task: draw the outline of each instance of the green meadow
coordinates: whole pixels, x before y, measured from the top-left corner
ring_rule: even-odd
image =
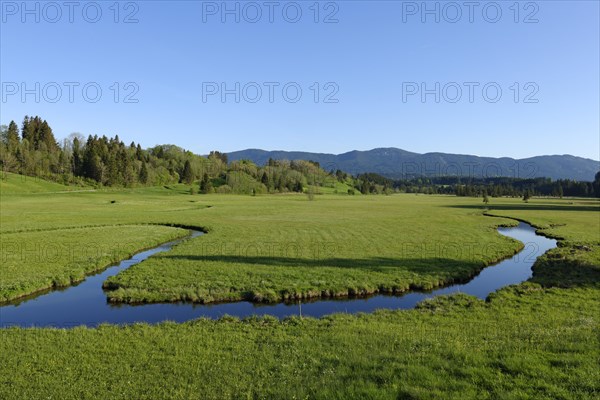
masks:
[[[74,191],[38,182],[16,185],[0,182],[1,204],[2,263],[0,267],[0,300],[10,299],[52,286],[66,285],[133,252],[187,234],[182,227],[203,229],[207,234],[182,243],[166,253],[158,254],[105,282],[110,299],[117,302],[194,301],[272,301],[385,292],[397,293],[412,288],[430,288],[470,277],[486,265],[517,252],[523,245],[496,232],[496,226],[517,224],[514,218],[533,223],[542,233],[560,239],[559,246],[537,260],[531,281],[499,290],[485,301],[461,294],[425,301],[413,310],[278,320],[274,318],[199,320],[181,324],[170,323],[66,329],[7,328],[0,330],[0,398],[123,399],[323,398],[490,399],[592,399],[600,397],[600,323],[600,202],[587,199],[531,199],[527,204],[519,199],[493,198],[485,209],[481,199],[407,194],[383,196],[316,195],[313,202],[304,195],[191,195],[187,185],[118,190]]]
[[[311,202],[303,196],[286,196],[256,197],[251,199],[211,196],[206,199],[212,206],[188,221],[206,229],[209,234],[187,242],[168,252],[152,258],[106,281],[111,301],[120,302],[188,301],[201,302],[249,300],[260,302],[271,302],[309,298],[372,294],[377,292],[398,293],[412,288],[431,289],[454,281],[467,279],[485,266],[517,251],[522,244],[497,234],[494,227],[498,224],[512,222],[482,217],[480,211],[447,207],[449,198],[422,196],[323,196]]]
[[[126,327],[104,326],[97,329],[5,329],[0,332],[0,394],[2,398],[121,399],[158,399],[290,398],[459,399],[596,399],[600,390],[598,323],[599,300],[598,289],[545,289],[526,285],[520,288],[503,289],[490,304],[461,295],[430,302],[418,309],[409,311],[385,311],[354,316],[339,314],[319,319],[295,318],[279,321],[274,318],[202,320],[182,324],[166,323],[154,326],[140,324]]]

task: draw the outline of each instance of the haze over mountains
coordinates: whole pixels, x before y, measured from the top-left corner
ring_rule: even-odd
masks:
[[[490,177],[500,176],[518,178],[548,177],[554,179],[572,179],[582,181],[593,181],[595,175],[600,169],[600,161],[568,155],[547,155],[521,159],[481,157],[470,155],[439,153],[430,153],[420,154],[396,148],[379,148],[367,151],[352,151],[338,155],[321,153],[278,151],[268,151],[257,149],[249,149],[227,153],[230,161],[248,159],[259,165],[264,165],[269,159],[308,160],[318,162],[326,170],[340,170],[353,174],[372,172],[394,179],[409,178],[421,176],[453,176]]]

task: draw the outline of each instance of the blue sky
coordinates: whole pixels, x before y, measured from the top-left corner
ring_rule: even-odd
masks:
[[[416,152],[444,152],[520,158],[544,154],[567,154],[600,159],[599,1],[549,1],[527,2],[476,2],[471,10],[461,2],[426,2],[433,14],[424,13],[423,2],[381,1],[322,1],[273,2],[272,10],[265,2],[226,2],[228,9],[238,8],[239,13],[223,14],[223,2],[179,1],[120,2],[117,15],[114,1],[78,2],[71,11],[62,3],[28,2],[29,15],[19,2],[2,2],[0,57],[2,92],[0,120],[3,124],[35,114],[47,119],[60,139],[72,133],[118,135],[126,142],[135,141],[146,147],[169,142],[202,154],[214,149],[225,151],[255,148],[337,153],[381,147],[397,147]],[[231,92],[222,97],[222,85]]]

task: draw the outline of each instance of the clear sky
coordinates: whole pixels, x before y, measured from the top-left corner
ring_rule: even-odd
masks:
[[[126,142],[139,142],[144,147],[171,142],[200,154],[213,150],[230,151],[253,148],[337,153],[381,147],[397,147],[416,152],[444,152],[520,158],[545,154],[567,154],[600,159],[599,1],[575,1],[499,2],[425,2],[386,1],[291,2],[210,2],[192,1],[78,2],[72,4],[40,2],[3,1],[0,46],[2,93],[0,122],[21,121],[25,114],[46,118],[60,139],[71,133],[117,135]]]

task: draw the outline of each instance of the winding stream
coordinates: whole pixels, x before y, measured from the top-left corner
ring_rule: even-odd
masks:
[[[226,314],[241,317],[256,315],[269,315],[280,317],[298,315],[318,317],[328,314],[341,312],[346,313],[371,312],[378,309],[411,309],[422,300],[439,295],[461,292],[484,299],[491,293],[505,286],[522,282],[530,278],[532,274],[531,267],[539,255],[556,246],[556,241],[536,234],[534,227],[522,222],[515,228],[498,228],[499,233],[523,242],[525,246],[523,250],[514,256],[484,269],[468,283],[453,285],[428,292],[407,292],[399,296],[379,295],[363,298],[350,298],[319,300],[301,304],[258,304],[246,302],[211,304],[169,303],[134,305],[108,303],[101,285],[106,279],[144,260],[154,254],[170,250],[173,246],[190,237],[163,244],[153,249],[141,252],[88,278],[79,284],[61,289],[55,289],[15,301],[0,307],[0,327],[16,326],[29,327],[70,327],[83,325],[93,327],[102,323],[129,324],[137,322],[156,323],[167,320],[181,322],[203,317],[218,318]],[[191,238],[199,236],[203,232],[193,232]]]

